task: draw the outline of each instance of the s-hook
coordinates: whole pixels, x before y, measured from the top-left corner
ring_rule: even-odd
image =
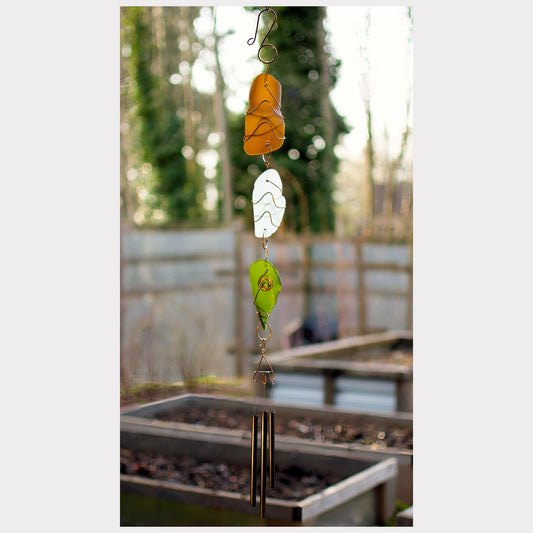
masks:
[[[277,16],[274,10],[269,7],[264,7],[259,13],[257,18],[257,22],[254,36],[248,39],[247,44],[252,46],[255,42],[257,37],[260,18],[264,12],[271,12],[274,16],[272,23],[261,43],[257,55],[258,59],[264,64],[267,65],[274,62],[276,60],[278,52],[275,46],[271,44],[265,42],[268,36],[272,30],[277,20]],[[261,51],[264,47],[268,47],[272,49],[274,53],[274,57],[270,60],[264,60],[261,56]]]

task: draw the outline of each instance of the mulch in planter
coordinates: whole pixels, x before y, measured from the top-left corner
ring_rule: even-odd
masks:
[[[291,417],[281,413],[276,413],[275,424],[275,433],[319,442],[328,442],[350,444],[367,449],[382,450],[390,448],[402,450],[413,450],[413,438],[412,431],[386,423],[365,423],[357,426],[352,422],[341,417],[334,423],[324,423],[317,418],[300,416]],[[157,415],[157,419],[198,425],[241,430],[245,431],[250,429],[250,413],[237,409],[229,411],[222,409],[188,407],[182,410],[175,410]]]
[[[123,448],[120,457],[120,468],[121,474],[135,475],[158,480],[163,480],[186,485],[240,493],[244,496],[248,496],[250,489],[250,473],[249,466],[203,461],[191,456],[172,456],[149,452],[138,452]],[[300,500],[341,481],[342,477],[338,475],[329,474],[325,476],[314,472],[307,471],[297,466],[292,466],[288,468],[280,468],[276,467],[274,488],[268,488],[268,495],[272,497],[287,500]]]

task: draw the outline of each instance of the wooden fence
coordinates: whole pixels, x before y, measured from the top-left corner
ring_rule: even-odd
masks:
[[[156,230],[123,229],[121,236],[121,367],[124,374],[134,381],[177,381],[196,374],[209,373],[227,376],[247,372],[246,354],[257,353],[256,318],[248,277],[248,264],[265,256],[260,241],[244,230],[240,222],[214,229]],[[269,320],[273,333],[267,345],[267,350],[279,350],[307,340],[320,341],[382,331],[412,329],[412,252],[408,244],[363,241],[320,236],[275,235],[270,239],[268,258],[279,271],[283,287]]]

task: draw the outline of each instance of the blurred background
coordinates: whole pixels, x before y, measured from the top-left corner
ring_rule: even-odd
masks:
[[[243,149],[244,121],[251,81],[265,69],[257,57],[258,45],[273,19],[268,13],[261,16],[259,42],[249,46],[261,7],[122,7],[120,40],[121,232],[121,387],[150,382],[192,382],[201,378],[228,379],[249,375],[251,357],[257,357],[256,317],[248,281],[248,264],[264,256],[260,241],[254,237],[251,197],[254,181],[265,168],[260,156],[248,156]],[[269,321],[273,331],[267,351],[376,332],[412,329],[412,215],[413,200],[412,9],[404,7],[274,7],[278,20],[267,40],[278,49],[278,58],[267,69],[282,84],[282,108],[286,125],[285,142],[270,161],[282,178],[287,205],[282,225],[269,241],[269,257],[280,273],[283,287]]]

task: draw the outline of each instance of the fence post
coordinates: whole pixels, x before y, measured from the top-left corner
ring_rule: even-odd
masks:
[[[357,238],[355,242],[356,254],[357,289],[358,325],[358,333],[361,335],[365,334],[367,330],[366,293],[364,275],[363,243],[362,239]]]
[[[336,379],[339,371],[331,370],[324,370],[323,375],[323,403],[326,405],[335,405],[336,389]]]
[[[304,320],[310,316],[312,311],[311,303],[312,297],[312,292],[311,271],[312,267],[311,254],[311,248],[312,244],[308,235],[304,235],[302,240],[303,244],[302,267],[303,265],[303,289],[304,291],[303,300],[302,319]]]
[[[346,330],[344,302],[344,278],[345,280],[344,272],[343,249],[343,244],[341,240],[337,239],[334,244],[336,259],[336,268],[335,272],[336,276],[336,294],[335,294],[337,318],[337,332],[338,338],[342,338],[346,336]]]
[[[410,268],[408,274],[408,288],[407,299],[408,297],[407,306],[406,329],[413,330],[413,241],[411,236],[408,243],[409,255],[409,266]]]
[[[404,377],[399,376],[396,380],[396,411],[401,412],[413,412],[413,390],[412,379],[407,379]]]

